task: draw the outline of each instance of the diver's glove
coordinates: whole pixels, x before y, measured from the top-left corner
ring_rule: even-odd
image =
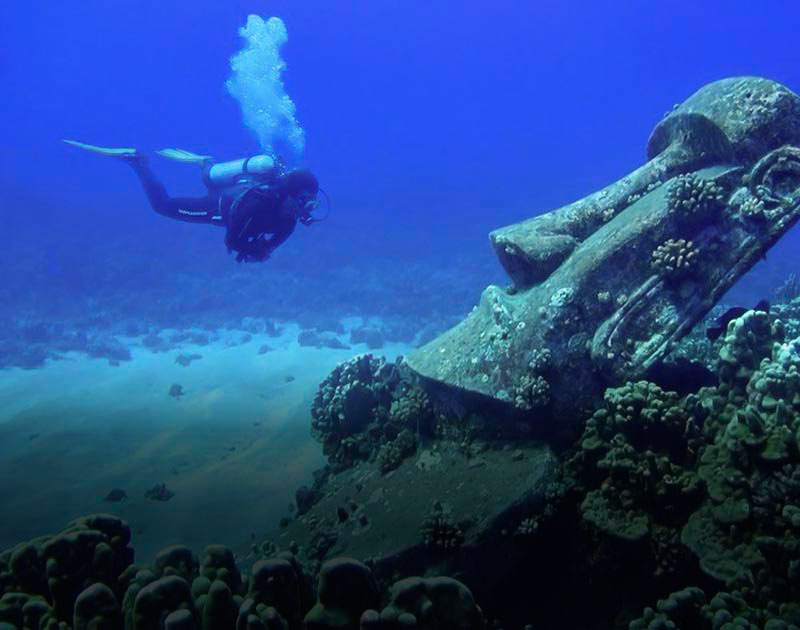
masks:
[[[237,251],[236,262],[262,262],[266,260],[270,257],[272,250],[264,237],[259,237],[242,245]]]

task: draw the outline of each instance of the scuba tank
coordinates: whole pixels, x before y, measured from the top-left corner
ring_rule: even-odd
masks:
[[[244,177],[249,176],[257,177],[267,175],[273,171],[277,173],[280,168],[272,156],[263,154],[227,162],[216,163],[205,169],[203,175],[207,185],[216,188],[229,186]]]

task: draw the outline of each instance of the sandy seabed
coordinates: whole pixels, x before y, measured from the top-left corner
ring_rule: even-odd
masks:
[[[311,481],[311,472],[325,463],[320,446],[310,436],[310,404],[321,381],[338,363],[367,350],[364,345],[342,350],[301,347],[296,342],[298,328],[287,325],[279,338],[255,334],[248,343],[238,344],[244,332],[226,330],[214,344],[154,353],[127,339],[133,359],[114,367],[106,360],[73,354],[34,370],[8,369],[0,373],[0,549],[42,534],[54,532],[79,515],[100,511],[116,514],[127,520],[133,529],[138,561],[147,561],[164,546],[181,543],[200,551],[207,543],[222,543],[238,549],[274,530],[281,516],[288,516],[296,488]],[[146,489],[163,482],[175,495],[168,501],[155,501],[144,497]],[[128,498],[120,503],[103,501],[110,489],[124,489]],[[409,350],[405,346],[388,346],[379,352],[391,359]],[[174,362],[178,355],[202,354],[187,367]],[[168,395],[172,384],[180,384],[185,393],[178,398]],[[257,352],[264,343],[272,349],[262,355]]]

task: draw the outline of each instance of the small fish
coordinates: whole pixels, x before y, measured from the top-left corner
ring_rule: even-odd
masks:
[[[191,354],[187,355],[181,354],[175,359],[175,363],[179,364],[185,367],[188,367],[192,361],[198,360],[202,358],[202,355],[198,354]]]
[[[127,500],[128,496],[126,491],[118,488],[114,488],[101,500],[104,502],[113,502],[111,503],[121,502]]]
[[[161,501],[163,502],[168,501],[174,496],[174,492],[168,489],[164,483],[156,484],[145,492],[145,497],[154,501]]]
[[[168,392],[168,395],[177,399],[181,399],[179,398],[186,393],[183,388],[180,384],[174,383],[176,384],[172,384]]]
[[[714,324],[710,325],[706,330],[706,335],[709,340],[714,341],[718,339],[727,329],[728,324],[735,319],[741,316],[749,310],[769,312],[770,308],[770,303],[766,300],[761,300],[753,309],[749,309],[745,307],[737,306],[732,307],[715,320]]]

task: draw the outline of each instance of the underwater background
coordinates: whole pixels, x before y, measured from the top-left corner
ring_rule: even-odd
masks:
[[[149,562],[168,544],[186,544],[198,553],[208,542],[226,544],[243,557],[278,526],[296,518],[296,488],[309,485],[328,455],[312,437],[311,406],[320,384],[336,366],[366,352],[394,361],[456,324],[473,308],[487,284],[510,284],[487,241],[489,231],[563,206],[617,180],[644,163],[647,138],[664,114],[708,82],[732,76],[763,76],[800,92],[797,40],[800,8],[795,2],[404,2],[86,0],[82,2],[5,2],[0,9],[2,105],[0,159],[0,502],[0,550],[56,530],[83,514],[107,511],[131,525],[138,560]],[[290,164],[309,166],[332,202],[327,220],[295,232],[264,264],[238,264],[223,245],[223,230],[168,220],[152,212],[135,176],[124,164],[65,145],[63,139],[145,151],[177,147],[226,161],[261,153],[257,129],[249,128],[226,82],[237,77],[230,60],[248,44],[239,33],[250,15],[282,19],[289,39],[278,51],[287,68],[280,76],[305,145],[292,147],[291,129],[278,134],[276,145]],[[768,299],[800,268],[800,235],[795,228],[726,296],[718,310]],[[150,163],[172,195],[203,195],[197,169],[153,156]]]

